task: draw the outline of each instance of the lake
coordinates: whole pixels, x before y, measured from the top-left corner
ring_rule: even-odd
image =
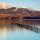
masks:
[[[14,24],[13,25],[0,25],[0,40],[40,40],[40,32],[39,33],[32,30],[26,29],[26,28],[22,28],[17,25]],[[40,21],[34,21],[34,22],[32,22],[32,26],[34,26],[35,23],[35,26],[37,26],[37,23],[40,28]],[[39,24],[38,23],[39,23]]]

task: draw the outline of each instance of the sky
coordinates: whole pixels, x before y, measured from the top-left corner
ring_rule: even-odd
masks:
[[[24,7],[29,8],[40,11],[40,0],[0,0],[0,3],[7,3],[17,7]]]

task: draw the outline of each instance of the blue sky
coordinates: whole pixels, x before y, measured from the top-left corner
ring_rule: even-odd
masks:
[[[7,3],[14,5],[18,7],[24,7],[31,8],[36,10],[40,10],[40,0],[0,0],[0,3],[4,2]]]

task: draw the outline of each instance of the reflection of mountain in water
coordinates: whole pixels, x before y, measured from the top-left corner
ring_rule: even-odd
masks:
[[[21,39],[26,40],[30,40],[28,39],[32,40],[33,38],[33,40],[37,39],[40,40],[40,33],[37,32],[37,33],[23,28],[21,28],[16,25],[14,25],[14,27],[9,25],[0,26],[3,28],[1,29],[0,30],[0,40],[21,40],[19,39],[23,40]]]
[[[30,26],[32,25],[22,24],[15,24],[13,25],[0,25],[0,30],[4,30],[2,29],[6,30],[4,29],[9,30],[15,30],[19,31],[24,29],[32,31],[39,33],[40,33],[40,28],[34,27]]]

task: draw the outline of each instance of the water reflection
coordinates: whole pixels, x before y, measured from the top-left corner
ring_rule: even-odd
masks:
[[[0,40],[36,40],[34,39],[40,40],[40,33],[37,33],[29,30],[29,27],[28,29],[23,27],[18,27],[20,26],[13,24],[15,25],[0,25]],[[29,35],[29,33],[30,33],[30,34]]]

